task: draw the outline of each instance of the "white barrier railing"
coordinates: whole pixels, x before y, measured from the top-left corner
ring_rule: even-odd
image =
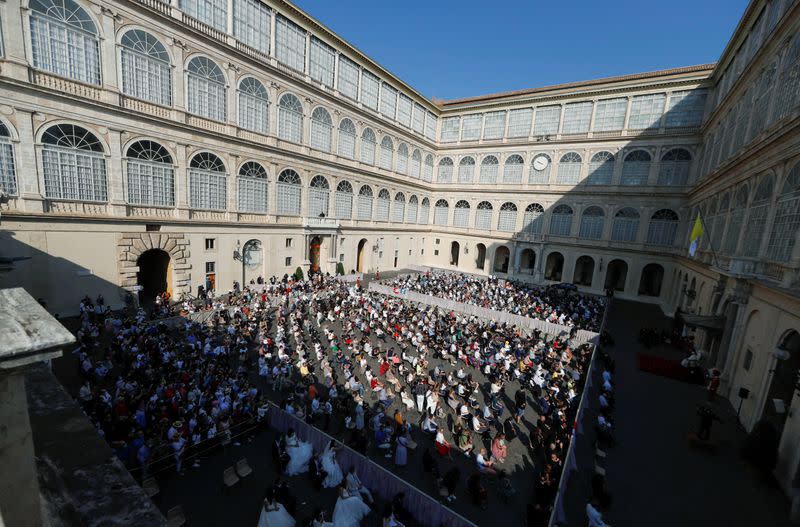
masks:
[[[550,335],[568,338],[573,328],[567,326],[556,324],[543,320],[490,309],[433,296],[391,287],[373,282],[369,286],[369,290],[377,293],[400,298],[419,303],[433,306],[450,311],[458,312],[515,326],[532,331],[537,330]],[[585,330],[579,330],[572,340],[581,344],[589,342],[595,343],[598,337],[598,333]]]

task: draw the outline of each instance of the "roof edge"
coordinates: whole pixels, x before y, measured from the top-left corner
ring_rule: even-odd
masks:
[[[433,100],[442,109],[459,104],[489,101],[534,94],[563,89],[584,87],[617,82],[649,79],[661,77],[707,71],[711,73],[717,63],[709,63],[696,65],[618,76],[606,77],[590,80],[551,85],[542,87],[525,89],[447,100]]]

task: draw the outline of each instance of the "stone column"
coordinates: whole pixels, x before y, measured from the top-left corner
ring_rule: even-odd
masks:
[[[4,55],[5,62],[3,68],[3,76],[12,77],[17,80],[28,82],[28,62],[26,50],[26,42],[30,42],[29,36],[30,32],[30,24],[27,16],[30,12],[28,8],[22,8],[22,0],[8,0],[4,3],[0,3],[0,21],[2,28]],[[11,23],[20,19],[19,23]]]

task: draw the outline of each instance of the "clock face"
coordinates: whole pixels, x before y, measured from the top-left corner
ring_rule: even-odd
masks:
[[[549,162],[546,156],[539,156],[534,159],[533,164],[534,168],[539,171],[541,171],[545,169],[548,165]]]

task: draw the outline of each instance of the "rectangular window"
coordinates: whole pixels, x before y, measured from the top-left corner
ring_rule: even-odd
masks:
[[[276,23],[276,56],[277,60],[290,67],[300,72],[305,72],[306,40],[306,33],[304,29],[285,18],[281,16],[277,16]]]
[[[565,106],[562,134],[582,134],[588,132],[593,106],[593,102],[582,102],[580,103],[570,103]]]
[[[458,141],[460,129],[460,117],[450,117],[448,118],[444,118],[442,122],[442,126],[440,134],[440,142],[454,142]]]
[[[425,123],[425,136],[432,141],[435,140],[436,135],[436,131],[438,118],[431,112],[427,112]]]
[[[669,105],[665,118],[665,128],[682,127],[689,127],[700,126],[702,122],[707,95],[707,89],[672,92]]]
[[[561,110],[561,106],[549,106],[545,107],[538,107],[535,111],[535,121],[533,135],[545,135],[556,134],[558,133]]]
[[[412,109],[413,107],[412,100],[404,94],[400,94],[399,97],[397,115],[397,119],[399,123],[411,129],[412,113]]]
[[[285,257],[285,266],[287,266],[287,267],[292,265],[292,257]]]
[[[435,239],[435,244],[438,245],[440,244],[440,239],[436,238],[438,239]]]
[[[224,32],[227,30],[227,10],[228,0],[180,0],[179,6],[182,11],[188,15],[214,28]]]
[[[485,114],[484,122],[483,137],[484,140],[493,139],[502,139],[505,130],[506,116],[506,111],[499,111],[497,112],[492,112]]]
[[[206,273],[215,273],[215,262],[206,262],[205,265]]]
[[[342,252],[339,256],[339,260],[340,262],[344,262],[345,256]]]
[[[309,62],[309,74],[312,79],[320,82],[326,86],[333,87],[334,77],[335,53],[334,49],[318,39],[312,36]]]
[[[439,250],[435,250],[434,253],[435,256],[438,256],[439,254]]]
[[[233,29],[235,38],[247,45],[265,54],[269,54],[271,22],[271,13],[268,7],[259,0],[234,0],[233,5],[234,25]]]
[[[615,131],[624,129],[624,121],[627,108],[627,98],[617,98],[598,101],[595,113],[594,121],[592,131],[597,132]]]
[[[425,109],[420,105],[414,102],[413,110],[412,129],[416,132],[420,134],[424,133]]]
[[[381,102],[381,108],[380,112],[385,116],[394,119],[396,118],[397,98],[397,90],[386,83],[382,83],[380,96]]]
[[[205,249],[208,250],[214,250],[215,248],[215,239],[213,238],[206,238],[205,241]]]
[[[533,111],[531,108],[524,108],[509,111],[508,137],[528,137],[530,133]]]
[[[481,129],[483,118],[483,114],[475,114],[464,116],[462,120],[461,139],[465,141],[478,140],[481,134]]]
[[[660,94],[645,95],[633,97],[631,107],[628,128],[633,130],[648,129],[658,129],[660,126],[660,121],[664,110],[665,98],[665,94]]]
[[[337,87],[341,94],[353,100],[358,100],[358,84],[360,69],[357,64],[344,56],[340,54],[339,61]]]
[[[362,69],[361,84],[361,102],[367,107],[377,111],[378,107],[379,79],[374,75]]]
[[[293,247],[293,238],[286,238],[285,241],[285,246],[286,248],[290,248]]]

